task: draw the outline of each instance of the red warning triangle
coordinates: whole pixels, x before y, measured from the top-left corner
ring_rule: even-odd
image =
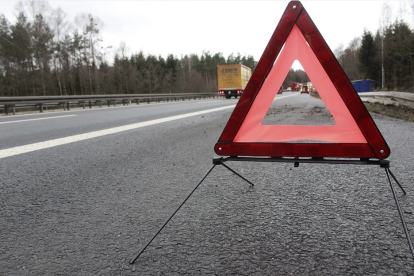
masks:
[[[301,3],[297,1],[290,1],[258,64],[215,147],[215,152],[220,155],[231,156],[275,156],[298,157],[333,157],[356,158],[374,158],[383,159],[389,156],[390,150],[384,139],[358,95],[336,59]],[[296,59],[301,63],[325,104],[335,120],[335,125],[327,126],[313,126],[261,125],[262,121],[277,94],[279,88],[292,65]],[[322,143],[301,143],[289,142],[299,140],[318,140]]]

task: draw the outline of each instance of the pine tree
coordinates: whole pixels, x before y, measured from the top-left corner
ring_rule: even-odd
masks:
[[[361,45],[359,53],[359,68],[363,78],[368,79],[375,79],[377,73],[380,69],[376,57],[377,48],[374,43],[374,39],[372,34],[369,30],[364,30],[363,37],[362,35]]]

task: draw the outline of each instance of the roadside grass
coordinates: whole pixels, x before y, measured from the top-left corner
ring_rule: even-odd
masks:
[[[363,102],[369,112],[384,115],[390,117],[396,118],[411,122],[414,122],[414,109],[411,108],[406,106],[385,105],[378,103]],[[317,92],[310,92],[311,96],[320,99],[320,97]]]
[[[412,122],[414,122],[414,109],[404,106],[385,105],[378,103],[374,103],[364,102],[364,104],[368,110],[370,112],[388,116]]]

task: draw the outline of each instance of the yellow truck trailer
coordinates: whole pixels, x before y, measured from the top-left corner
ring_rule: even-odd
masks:
[[[231,65],[217,65],[218,86],[219,94],[224,95],[226,99],[230,99],[233,95],[236,98],[242,95],[243,92],[251,76],[251,69],[241,64],[235,64]]]

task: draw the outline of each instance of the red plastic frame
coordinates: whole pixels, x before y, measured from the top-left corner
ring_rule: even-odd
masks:
[[[215,146],[215,151],[218,155],[231,156],[276,156],[299,157],[333,157],[356,158],[371,158],[386,159],[390,154],[390,149],[352,85],[333,54],[301,3],[297,1],[291,1],[288,5],[265,50],[259,62],[229,120]],[[303,143],[257,142],[248,143],[244,142],[234,142],[235,137],[270,71],[288,36],[295,24],[296,24],[335,87],[365,138],[368,143]]]

